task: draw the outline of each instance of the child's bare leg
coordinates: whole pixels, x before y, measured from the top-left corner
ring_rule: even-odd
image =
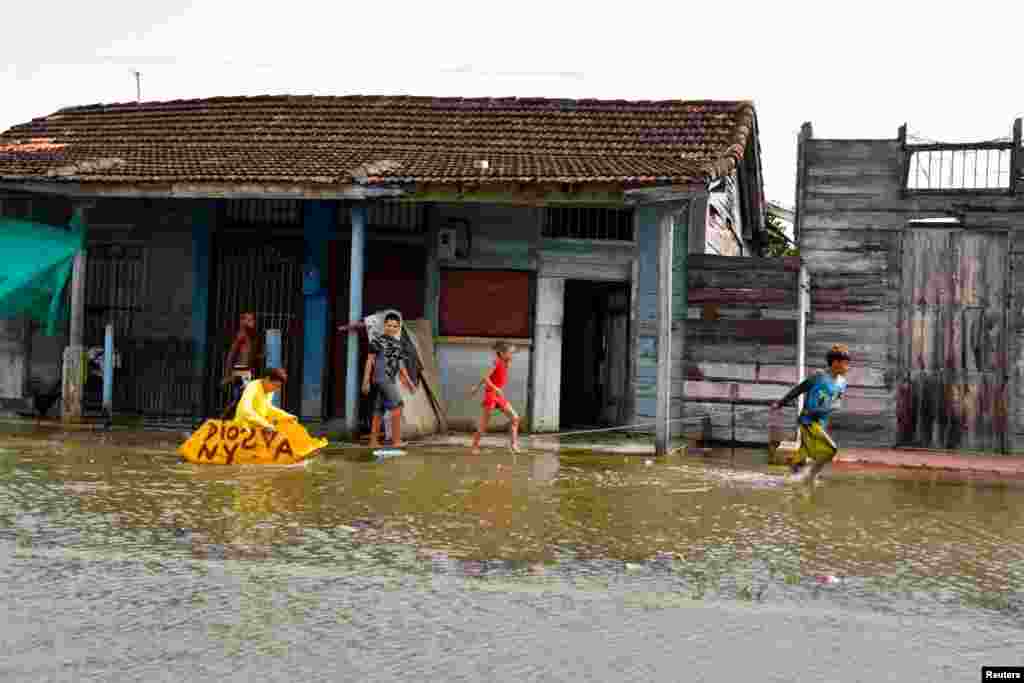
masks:
[[[373,415],[371,422],[371,432],[369,442],[369,446],[373,448],[379,447],[379,436],[381,425],[381,417],[378,415]]]
[[[472,445],[472,455],[480,455],[480,441],[483,433],[487,431],[489,420],[489,409],[483,406],[479,420],[477,431],[474,433]]]
[[[520,452],[518,437],[519,419],[518,415],[510,406],[506,406],[503,411],[510,421],[511,435],[511,440],[510,447],[512,451],[516,453]]]
[[[401,429],[402,407],[400,406],[391,410],[391,423],[392,445],[393,447],[398,448],[405,445],[401,439]]]

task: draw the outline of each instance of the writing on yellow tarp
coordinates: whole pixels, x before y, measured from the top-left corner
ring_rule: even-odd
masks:
[[[311,437],[299,423],[290,421],[279,424],[277,432],[241,425],[231,421],[207,420],[178,450],[188,461],[199,464],[295,464],[327,444],[326,440]]]

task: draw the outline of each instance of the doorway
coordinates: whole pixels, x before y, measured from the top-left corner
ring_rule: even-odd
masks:
[[[916,228],[906,230],[903,236],[901,275],[898,407],[899,445],[923,448],[978,450],[1007,452],[1009,444],[1009,305],[1009,238],[1006,232],[970,231],[959,229]]]
[[[386,308],[393,308],[400,311],[404,319],[411,320],[422,318],[424,314],[426,279],[426,250],[422,245],[378,240],[372,240],[367,242],[364,271],[363,312],[367,315]],[[331,335],[330,396],[328,401],[331,417],[344,417],[347,362],[347,336],[334,333],[335,325],[349,323],[349,312],[350,242],[346,240],[332,241],[329,260],[331,301],[334,322]],[[367,431],[369,427],[371,405],[368,399],[360,394],[360,429]],[[360,334],[359,369],[364,366],[368,350],[365,334]]]
[[[560,429],[611,426],[624,424],[628,421],[629,351],[629,302],[630,292],[628,283],[569,280],[565,282],[564,311],[562,330],[562,367],[560,402]]]

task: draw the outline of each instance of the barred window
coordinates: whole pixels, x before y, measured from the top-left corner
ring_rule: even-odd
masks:
[[[563,239],[579,239],[605,241],[634,241],[633,210],[628,208],[574,207],[553,207],[546,210],[542,234],[544,238]]]

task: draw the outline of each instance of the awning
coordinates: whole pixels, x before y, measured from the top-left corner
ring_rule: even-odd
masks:
[[[75,221],[67,228],[19,220],[0,218],[0,318],[27,317],[45,326],[45,334],[55,335],[62,326],[67,315],[63,292],[72,271],[75,253],[81,248],[84,232]]]

